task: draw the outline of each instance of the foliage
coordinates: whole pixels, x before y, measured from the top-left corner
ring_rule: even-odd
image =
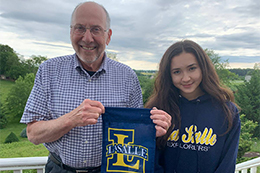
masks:
[[[19,57],[17,53],[10,47],[8,45],[4,45],[0,44],[0,74],[2,74],[11,79],[15,80],[19,78],[19,76],[20,76],[24,77],[27,73],[33,73],[35,74],[39,66],[43,61],[47,60],[47,57],[41,56],[32,56],[31,59],[25,60],[21,57]]]
[[[21,137],[26,138],[27,138],[27,132],[25,127],[20,134]]]
[[[251,150],[251,147],[253,143],[252,132],[254,131],[258,124],[253,122],[253,121],[247,119],[245,115],[243,114],[240,115],[241,123],[241,131],[239,145],[237,160],[239,162],[244,161],[244,159],[242,158],[245,153]]]
[[[6,99],[9,92],[10,92],[10,88],[16,83],[12,81],[2,80],[0,80],[0,102],[3,103],[4,103],[5,99]]]
[[[10,143],[15,142],[19,142],[19,140],[17,136],[12,132],[6,137],[8,138],[6,138],[4,143]]]
[[[252,152],[256,152],[260,153],[260,140],[258,139],[259,140],[254,140],[253,143],[252,147],[251,145],[251,150]]]
[[[23,77],[19,77],[15,82],[15,85],[11,88],[7,98],[6,99],[3,109],[10,119],[10,121],[14,122],[19,121],[23,113],[24,108],[26,104],[26,102],[32,89],[34,82],[35,76],[33,73],[29,73],[31,74],[27,74],[23,79]]]
[[[247,68],[248,69],[235,68],[233,69],[229,69],[229,71],[238,75],[239,76],[240,76],[244,77],[252,71],[253,71],[253,69]]]
[[[235,73],[230,72],[227,68],[229,66],[228,61],[229,60],[222,61],[220,56],[213,51],[214,50],[205,49],[205,51],[210,58],[220,79],[222,83],[223,83],[228,86],[230,85],[230,80],[234,80],[239,78],[238,77]]]
[[[148,99],[152,93],[153,92],[154,84],[154,79],[155,81],[154,75],[145,75],[140,71],[135,70],[136,73],[138,77],[140,84],[140,85],[142,89],[143,99],[143,103],[145,104],[148,100]],[[152,74],[154,74],[153,72]]]
[[[7,123],[8,122],[6,117],[3,111],[2,107],[2,103],[0,101],[0,129],[2,129],[6,127]]]
[[[151,80],[148,76],[143,74],[140,72],[135,70],[136,73],[139,80],[140,85],[142,89],[144,88],[148,81],[149,82]]]
[[[19,69],[19,64],[20,64],[18,55],[16,53],[12,48],[7,45],[4,45],[0,44],[0,74],[3,74],[11,78],[12,79],[17,79],[20,74],[21,76],[22,71],[20,67]]]
[[[0,102],[0,129],[2,129],[6,127],[8,122],[7,119],[6,115],[3,109],[3,104],[6,98],[7,98],[7,94],[8,94],[10,89],[14,84],[14,82],[10,81],[8,81],[0,80],[0,87],[1,85],[0,94],[0,99],[1,97]]]
[[[2,104],[0,101],[0,129],[2,129],[6,127],[7,123],[7,119],[3,111]]]
[[[151,95],[152,95],[154,88],[154,86],[155,78],[151,79],[146,83],[146,85],[144,86],[143,101],[144,106],[145,104],[148,100]]]
[[[8,59],[13,59],[10,57],[16,56],[17,58],[17,56],[13,49],[7,45],[4,45],[0,44],[0,74],[6,74],[6,73],[10,67],[9,68],[7,64]]]
[[[241,85],[236,88],[238,88],[238,92],[235,95],[236,101],[241,108],[241,114],[245,114],[247,119],[251,120],[260,124],[260,71],[258,66],[256,64],[252,72],[250,81],[245,81],[244,85]],[[258,127],[254,130],[254,136],[259,137],[260,135],[260,126],[256,126]]]
[[[42,56],[38,56],[32,55],[30,59],[24,60],[23,62],[28,70],[27,73],[32,73],[36,74],[37,71],[40,64],[48,59],[46,58],[48,57]]]

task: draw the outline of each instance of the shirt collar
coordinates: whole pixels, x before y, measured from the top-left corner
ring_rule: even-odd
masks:
[[[105,73],[108,67],[108,58],[106,52],[104,52],[104,58],[102,63],[97,72],[102,72],[104,70]],[[83,69],[82,65],[77,56],[76,53],[73,55],[74,61],[74,67],[75,69],[79,68],[83,70]]]

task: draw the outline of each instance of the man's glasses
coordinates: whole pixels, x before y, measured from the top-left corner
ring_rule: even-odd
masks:
[[[87,29],[89,29],[91,34],[94,36],[103,36],[105,32],[109,31],[108,30],[104,30],[102,27],[98,26],[93,26],[89,28],[84,27],[86,26],[80,25],[75,25],[70,27],[72,28],[74,34],[80,35],[84,35]]]

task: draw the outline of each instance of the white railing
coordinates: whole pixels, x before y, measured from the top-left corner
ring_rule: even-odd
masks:
[[[240,163],[236,165],[236,169],[235,173],[239,173],[239,172],[243,173],[247,173],[247,170],[250,170],[250,173],[257,173],[257,167],[260,167],[260,157],[254,159],[241,163]]]
[[[47,162],[48,157],[24,157],[20,158],[0,158],[0,171],[11,170],[13,170],[13,173],[22,173],[22,170],[28,170],[30,169],[37,170],[37,173],[44,173],[45,171],[44,169],[45,165]]]
[[[0,171],[11,170],[15,171],[13,172],[16,173],[22,173],[22,170],[35,169],[37,170],[37,173],[44,173],[44,167],[47,161],[47,157],[25,157],[21,158],[0,158]],[[236,165],[236,169],[235,173],[247,173],[247,170],[250,170],[250,173],[257,173],[257,167],[260,167],[260,157],[259,157],[252,160],[247,161]]]

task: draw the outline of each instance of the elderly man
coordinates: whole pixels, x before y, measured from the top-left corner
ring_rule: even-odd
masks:
[[[141,89],[136,75],[130,67],[110,59],[106,56],[105,49],[111,39],[112,31],[110,28],[110,17],[104,7],[94,2],[86,2],[78,5],[72,13],[70,37],[73,47],[76,53],[73,55],[59,57],[47,60],[40,66],[36,77],[34,86],[26,105],[24,113],[20,123],[27,123],[27,132],[28,138],[32,143],[37,144],[43,143],[50,152],[50,156],[46,165],[46,172],[100,172],[101,159],[102,153],[102,119],[100,115],[105,112],[104,106],[123,107],[131,107],[135,108],[142,107],[142,98]],[[151,111],[151,118],[155,124],[156,132],[156,136],[161,136],[165,134],[171,122],[171,117],[163,111],[155,109]]]

